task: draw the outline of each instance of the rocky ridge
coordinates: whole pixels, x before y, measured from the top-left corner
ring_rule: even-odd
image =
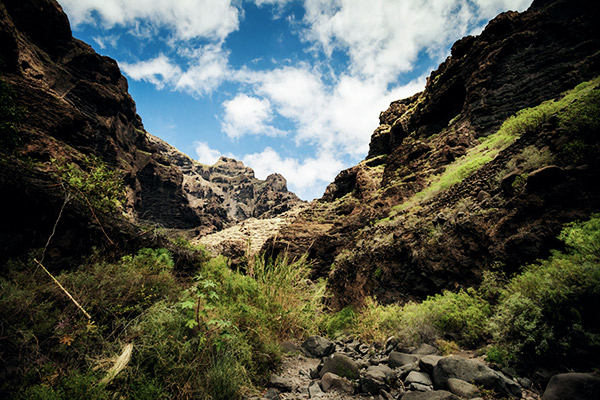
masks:
[[[599,12],[586,1],[538,0],[524,13],[506,12],[493,19],[479,36],[463,38],[453,46],[451,56],[429,77],[425,90],[408,99],[393,102],[380,116],[380,125],[373,133],[368,157],[357,166],[341,172],[319,201],[313,203],[265,244],[265,253],[272,254],[287,251],[297,256],[306,253],[315,262],[314,277],[327,277],[332,296],[331,305],[336,308],[360,303],[365,296],[374,296],[382,302],[400,302],[479,283],[483,270],[500,265],[508,273],[547,254],[557,243],[555,238],[565,222],[585,218],[600,208],[596,182],[600,173],[595,157],[596,138],[583,138],[561,126],[559,113],[552,114],[545,122],[528,131],[492,156],[476,156],[482,142],[496,132],[508,116],[549,99],[559,98],[564,91],[600,75],[600,33],[595,22]],[[432,191],[446,171],[468,171],[447,186]],[[575,157],[571,151],[574,140],[581,140],[589,156]]]
[[[132,222],[148,224],[193,236],[222,229],[246,218],[276,215],[302,202],[287,190],[285,178],[274,174],[264,181],[256,179],[252,171],[234,160],[223,159],[213,166],[203,166],[145,131],[134,102],[128,92],[127,80],[121,73],[116,61],[98,54],[87,44],[72,37],[69,21],[57,2],[52,0],[37,0],[27,1],[5,0],[0,5],[0,77],[16,94],[17,103],[26,113],[19,126],[20,147],[18,151],[22,160],[30,160],[16,169],[8,168],[2,180],[2,193],[13,193],[12,199],[21,199],[22,185],[18,184],[28,175],[34,176],[37,168],[50,176],[54,169],[52,159],[60,159],[80,165],[84,156],[93,155],[98,157],[112,169],[118,170],[124,181],[127,194],[124,210]],[[18,254],[28,248],[42,246],[52,231],[53,218],[59,213],[61,200],[40,207],[34,199],[23,202],[8,200],[11,206],[3,209],[2,220],[15,222],[2,225],[2,237],[8,237],[4,255]],[[29,226],[18,221],[20,216],[22,221],[47,221]],[[70,227],[59,226],[58,236],[64,236]],[[79,234],[71,231],[70,236],[90,235],[78,228]],[[47,189],[39,188],[41,192],[51,195]],[[5,163],[19,163],[9,159]]]

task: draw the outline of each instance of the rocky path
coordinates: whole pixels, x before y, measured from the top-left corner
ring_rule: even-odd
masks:
[[[486,366],[483,362],[466,353],[444,357],[440,356],[436,348],[427,344],[411,349],[400,348],[394,338],[390,338],[384,346],[369,346],[354,340],[332,342],[322,337],[312,336],[299,346],[289,343],[281,345],[286,353],[280,370],[271,376],[270,386],[262,398],[255,397],[250,400],[336,399],[409,400],[516,399],[537,400],[541,397],[530,390],[531,383],[528,379],[511,378]]]

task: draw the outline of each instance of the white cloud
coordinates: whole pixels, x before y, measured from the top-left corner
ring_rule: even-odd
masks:
[[[267,146],[262,152],[245,155],[242,160],[245,164],[253,169],[257,178],[264,179],[270,174],[276,172],[282,174],[288,182],[288,189],[295,193],[301,198],[306,199],[312,199],[321,196],[327,184],[333,181],[335,177],[344,166],[344,164],[330,155],[322,154],[315,158],[308,158],[301,160],[294,158],[282,158],[276,151]]]
[[[120,37],[120,35],[108,35],[106,36],[94,36],[93,39],[98,45],[101,49],[106,49],[106,47],[116,47],[118,41]]]
[[[305,0],[306,13],[304,19],[308,27],[303,36],[304,40],[314,43],[328,55],[337,50],[347,53],[350,58],[350,73],[356,76],[388,82],[394,81],[399,73],[409,71],[414,65],[421,51],[425,50],[431,56],[438,58],[443,57],[445,48],[468,32],[468,27],[484,18],[489,18],[507,7],[524,9],[532,0],[477,0],[475,5],[470,0],[371,0],[367,1],[345,0]]]
[[[175,89],[185,91],[195,96],[199,96],[213,92],[223,81],[228,73],[228,52],[224,51],[219,45],[207,45],[193,51],[189,51],[182,53],[185,57],[191,60],[189,68],[180,76],[175,84]]]
[[[159,89],[163,88],[179,78],[183,74],[179,66],[171,62],[164,54],[160,54],[156,58],[131,64],[124,62],[120,62],[119,65],[123,72],[131,78],[135,80],[143,80],[149,82],[154,85]]]
[[[234,98],[224,102],[223,105],[225,112],[222,123],[222,129],[228,137],[234,139],[239,138],[247,134],[274,136],[286,135],[284,131],[275,128],[269,124],[273,117],[269,100],[249,96],[245,94],[239,94]]]
[[[222,155],[220,151],[215,149],[210,148],[210,146],[205,142],[195,142],[195,148],[197,156],[197,160],[204,164],[210,165],[214,165]]]
[[[74,26],[87,23],[93,23],[93,12],[97,13],[101,20],[104,27],[110,28],[116,25],[134,27],[139,31],[140,24],[155,28],[164,27],[173,30],[176,38],[186,40],[199,37],[222,41],[232,32],[238,29],[240,13],[239,9],[233,5],[231,0],[149,0],[139,1],[117,0],[60,0],[60,3],[64,8]]]

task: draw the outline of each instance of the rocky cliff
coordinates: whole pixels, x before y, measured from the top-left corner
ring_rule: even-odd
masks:
[[[589,122],[598,118],[598,81],[564,99],[564,91],[600,75],[600,32],[597,24],[598,10],[587,1],[537,0],[525,13],[506,12],[493,19],[479,36],[468,36],[453,45],[451,56],[429,76],[425,90],[410,98],[393,102],[380,116],[380,125],[372,135],[369,154],[361,164],[340,173],[320,201],[313,203],[265,245],[270,254],[290,250],[295,256],[308,252],[315,263],[314,277],[328,277],[334,307],[359,302],[368,294],[386,302],[402,301],[477,283],[485,269],[500,268],[509,274],[524,264],[546,255],[556,244],[555,238],[562,224],[600,210],[597,182],[599,176],[597,135],[598,121],[586,125],[576,115],[589,113]],[[528,109],[550,99],[558,99],[535,110]],[[507,119],[524,108],[517,118]]]
[[[54,170],[53,158],[80,164],[84,156],[95,155],[112,169],[117,170],[124,181],[127,195],[123,210],[135,222],[141,221],[164,228],[193,230],[201,234],[221,229],[245,218],[275,215],[302,201],[287,190],[285,179],[279,175],[273,175],[263,182],[255,178],[252,171],[234,160],[223,159],[211,167],[201,165],[145,131],[133,100],[127,91],[128,86],[115,61],[96,53],[89,45],[73,38],[67,17],[57,3],[51,0],[35,0],[29,1],[3,0],[0,4],[0,78],[15,95],[15,101],[24,114],[18,127],[20,160],[29,160],[28,165],[9,170],[9,164],[16,163],[15,159],[3,159],[5,171],[1,193],[13,193],[10,207],[4,209],[7,221],[16,215],[29,215],[33,221],[44,221],[59,212],[14,200],[24,197],[17,193],[23,189],[19,174],[34,175],[39,170],[50,175]],[[10,237],[27,237],[33,228],[17,221],[9,226],[3,224],[3,235]],[[45,229],[42,237],[50,234]],[[35,245],[43,244],[34,239]]]

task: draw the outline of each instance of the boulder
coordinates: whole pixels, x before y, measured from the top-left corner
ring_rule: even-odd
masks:
[[[316,358],[320,358],[328,356],[333,353],[335,348],[335,344],[327,339],[319,336],[311,336],[302,343],[301,348],[305,352],[306,356]]]
[[[502,374],[495,371],[481,363],[473,360],[456,357],[446,357],[439,360],[433,371],[433,379],[436,388],[445,389],[448,387],[447,382],[449,378],[455,378],[491,389],[495,390],[513,397],[520,398],[522,393],[519,385]]]
[[[323,396],[324,394],[318,382],[314,381],[309,385],[308,390],[309,394],[309,398],[317,398]]]
[[[595,374],[587,373],[565,373],[553,376],[550,381],[542,397],[542,400],[560,400],[564,399],[575,400],[600,400],[600,376]]]
[[[320,371],[319,376],[322,378],[326,373],[330,373],[353,380],[358,379],[359,375],[359,371],[356,362],[346,355],[341,353],[335,353],[330,357],[326,358],[323,366]]]
[[[292,342],[288,341],[283,341],[280,346],[283,353],[300,353],[302,352],[301,347]]]
[[[416,363],[420,360],[417,356],[409,354],[392,351],[389,355],[388,363],[391,368],[395,368],[403,366],[403,365]]]
[[[375,366],[369,366],[360,378],[360,382],[361,390],[365,393],[375,395],[379,394],[381,390],[389,391],[390,387],[388,383],[391,376],[390,373],[391,369],[382,365]]]
[[[277,375],[273,374],[272,374],[270,378],[269,385],[270,387],[275,388],[283,392],[290,392],[294,390],[295,386],[292,380],[290,379],[283,378]]]
[[[431,386],[434,384],[433,383],[429,375],[425,373],[416,371],[411,371],[404,381],[405,385],[405,386],[409,386],[414,383],[415,383],[427,386]]]
[[[432,376],[433,372],[433,371],[439,360],[443,358],[442,356],[432,355],[427,355],[422,357],[419,361],[419,366],[422,371],[427,373]]]
[[[350,395],[354,394],[355,388],[353,384],[349,380],[334,374],[330,372],[326,372],[321,379],[321,387],[324,392],[336,391],[341,393],[350,394]]]
[[[479,389],[474,385],[463,380],[458,379],[454,378],[449,378],[447,382],[447,386],[450,392],[464,398],[471,399],[478,397],[481,393]]]
[[[418,347],[418,348],[410,353],[418,356],[435,355],[439,353],[437,348],[428,344],[424,343]]]
[[[436,391],[416,392],[408,392],[404,394],[401,398],[401,400],[461,400],[460,398],[453,394],[447,391],[441,390]]]

